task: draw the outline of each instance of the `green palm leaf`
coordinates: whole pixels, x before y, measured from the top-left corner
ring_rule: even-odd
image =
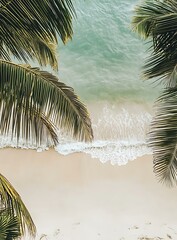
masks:
[[[57,37],[58,34],[64,43],[71,37],[73,33],[72,28],[72,16],[74,16],[74,9],[72,4],[70,0],[33,0],[29,1],[23,0],[15,0],[11,1],[7,0],[2,0],[0,8],[0,57],[8,61],[11,54],[21,60],[25,60],[27,62],[31,57],[31,59],[35,58],[40,59],[40,63],[45,65],[46,62],[56,67],[56,59],[52,50],[51,46],[56,44],[58,40]]]
[[[175,12],[176,14],[176,5],[175,1],[167,1],[151,0],[147,0],[137,6],[135,10],[135,13],[132,19],[132,27],[134,31],[138,33],[141,37],[145,38],[151,37],[155,34],[159,34],[159,25],[161,25],[161,27],[164,27],[163,21],[168,15],[169,19],[171,15],[172,19]],[[175,26],[171,25],[170,27],[172,31]],[[170,29],[165,29],[167,30],[166,32],[170,31]]]
[[[150,55],[144,67],[144,75],[147,79],[154,78],[162,80],[166,85],[166,89],[158,99],[156,105],[157,109],[151,125],[151,129],[149,135],[149,145],[153,148],[154,170],[160,181],[165,182],[170,185],[177,184],[177,79],[177,73],[176,69],[177,59],[177,0],[170,0],[164,1],[154,0],[152,1],[146,1],[138,6],[135,13],[135,17],[133,19],[133,25],[134,31],[138,32],[140,36],[150,40],[151,46],[149,49]]]
[[[5,217],[1,211],[0,220],[0,234],[5,235],[8,236],[6,232],[3,234],[3,230],[1,229],[9,230],[13,228],[15,230],[16,228],[16,234],[18,234],[18,223],[20,227],[20,233],[25,234],[25,230],[28,230],[29,234],[33,237],[34,237],[36,233],[36,229],[34,224],[29,213],[21,199],[19,195],[15,190],[13,187],[5,177],[0,174],[0,196],[1,208],[5,210]],[[8,213],[8,217],[6,214]],[[8,212],[6,212],[7,209]]]
[[[17,217],[10,214],[11,212],[11,210],[7,209],[5,210],[0,211],[0,239],[3,240],[14,240],[20,237],[21,235],[20,227],[20,223]]]
[[[51,139],[55,145],[57,141],[56,129],[61,128],[66,130],[77,139],[87,141],[91,141],[93,137],[91,122],[86,107],[82,104],[73,90],[73,89],[58,81],[57,77],[45,71],[41,71],[37,68],[32,68],[29,66],[24,66],[1,60],[0,61],[0,134],[5,135],[10,133],[13,139],[16,136],[17,140],[21,137],[28,140],[33,139],[36,145],[39,145],[47,138]]]
[[[166,182],[167,184],[172,185],[177,183],[177,87],[165,90],[159,98],[157,102],[157,109],[156,114],[152,122],[151,126],[151,130],[149,134],[149,144],[153,150],[154,166],[154,170],[156,174],[162,182]]]
[[[37,33],[38,34],[32,33],[29,29],[28,31],[23,28],[23,29],[20,28],[15,31],[11,29],[11,27],[4,23],[4,27],[1,23],[1,29],[2,39],[0,42],[0,57],[1,59],[10,60],[10,56],[13,54],[16,58],[20,60],[25,60],[23,61],[28,62],[30,59],[33,60],[37,59],[40,65],[44,65],[50,64],[56,71],[58,66],[56,55],[56,47],[57,43],[54,39],[50,40],[49,36],[46,34],[45,38],[41,36]]]
[[[171,73],[172,73],[177,62],[177,33],[176,35],[177,29],[177,2],[172,0],[166,1],[161,1],[155,0],[153,1],[147,1],[139,6],[137,8],[132,22],[134,31],[138,32],[140,36],[143,36],[152,40],[152,45],[150,49],[149,49],[151,54],[144,67],[144,77],[148,79],[152,78],[157,77],[166,81],[168,85],[168,79]]]

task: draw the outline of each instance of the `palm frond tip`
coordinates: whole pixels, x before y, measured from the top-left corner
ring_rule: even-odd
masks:
[[[0,196],[1,208],[7,210],[9,210],[9,216],[14,217],[12,216],[17,217],[20,225],[21,232],[24,236],[26,230],[28,230],[29,234],[33,237],[36,235],[36,229],[31,217],[29,213],[21,199],[19,195],[15,190],[8,180],[2,175],[0,173]]]

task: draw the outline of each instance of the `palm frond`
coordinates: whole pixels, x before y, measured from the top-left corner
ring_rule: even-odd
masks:
[[[169,60],[166,55],[161,53],[153,53],[148,59],[145,64],[143,68],[143,75],[145,79],[148,79],[157,78],[161,80],[163,80],[163,82],[165,85],[169,85],[169,82],[170,76],[174,70],[175,67],[177,63],[177,54],[172,56]]]
[[[75,14],[73,6],[71,0],[34,0],[30,1],[22,0],[14,0],[12,1],[5,0],[1,1],[0,12],[0,57],[8,61],[11,53],[16,57],[21,60],[25,60],[26,62],[30,59],[37,58],[41,64],[46,64],[46,62],[50,64],[55,67],[57,63],[56,62],[55,52],[53,52],[53,48],[51,48],[51,45],[55,45],[57,42],[57,36],[58,34],[64,43],[68,40],[67,39],[71,38],[73,33],[72,26],[72,18]]]
[[[145,38],[149,38],[152,42],[152,47],[149,49],[150,55],[144,67],[144,74],[145,78],[150,79],[156,77],[162,80],[163,79],[167,82],[168,76],[170,76],[176,66],[177,60],[177,2],[172,0],[166,1],[161,1],[155,0],[153,1],[146,1],[137,8],[133,22],[134,30],[138,32],[141,35],[145,36]]]
[[[13,227],[13,222],[15,219],[15,226],[18,222],[19,223],[20,227],[20,232],[24,235],[27,229],[29,234],[33,237],[34,237],[36,233],[36,229],[31,217],[27,209],[21,199],[19,195],[10,183],[5,177],[0,174],[0,196],[1,210],[8,210],[8,219],[4,220],[5,217],[1,213],[0,218],[0,229],[4,227],[6,228],[6,224],[7,224],[12,227]]]
[[[0,13],[0,17],[2,24],[6,19],[6,23],[11,25],[12,29],[21,29],[30,30],[35,32],[40,34],[45,37],[47,33],[51,38],[56,37],[56,33],[58,33],[64,43],[67,39],[72,37],[72,18],[75,14],[74,8],[72,4],[71,0],[41,0],[37,1],[33,0],[29,1],[21,0],[14,0],[9,2],[8,0],[2,0],[1,3]]]
[[[45,66],[49,64],[54,70],[58,70],[58,63],[56,55],[56,43],[55,41],[51,42],[50,40],[40,38],[37,36],[33,36],[28,32],[25,37],[26,38],[22,38],[24,31],[23,29],[23,33],[20,30],[16,33],[10,32],[12,33],[8,34],[9,30],[7,25],[5,30],[4,28],[3,30],[6,35],[0,43],[0,59],[3,59],[8,61],[10,60],[12,55],[18,59],[18,60],[22,60],[26,62],[26,63],[30,60],[37,60],[38,62],[41,66]]]
[[[138,33],[141,37],[145,38],[151,37],[155,34],[157,35],[163,33],[164,33],[164,29],[166,22],[165,18],[166,19],[168,19],[174,22],[173,19],[176,15],[177,10],[176,1],[170,1],[172,0],[167,1],[151,0],[147,0],[137,6],[134,12],[135,12],[133,17],[132,20],[132,27],[134,31]],[[174,25],[170,25],[170,29],[166,28],[165,32],[171,31],[175,31],[174,30],[176,26],[176,22]]]
[[[2,210],[0,212],[0,239],[3,240],[12,240],[19,239],[19,237],[21,237],[20,223],[17,216],[13,216],[11,213],[11,209],[6,208],[8,209]]]
[[[154,170],[159,180],[168,184],[171,186],[177,183],[177,79],[176,74],[177,54],[177,1],[171,0],[163,1],[156,0],[152,1],[146,1],[137,8],[133,22],[134,30],[146,39],[147,37],[151,42],[151,46],[149,49],[150,55],[144,67],[144,75],[147,79],[154,78],[158,78],[165,83],[167,88],[158,99],[156,103],[156,113],[151,124],[151,129],[149,135],[149,146],[151,146],[153,150]]]
[[[169,12],[168,6],[166,7],[165,3],[163,3],[157,0],[152,1],[148,0],[145,1],[136,7],[134,15],[132,19],[132,27],[133,31],[137,32],[141,37],[146,39],[147,38],[153,35],[154,31],[155,30],[158,17],[162,16],[167,12]]]
[[[79,140],[91,141],[93,137],[91,123],[87,109],[78,98],[73,89],[58,81],[57,77],[45,71],[41,71],[37,68],[32,68],[29,66],[24,66],[1,60],[0,61],[0,134],[5,135],[10,133],[13,139],[16,136],[17,140],[21,137],[28,140],[34,139],[36,145],[40,145],[42,141],[48,137],[53,140],[54,145],[57,141],[56,129],[62,128]]]
[[[164,182],[170,185],[170,186],[177,183],[177,87],[173,87],[175,88],[170,88],[164,91],[162,95],[158,99],[156,104],[157,109],[156,114],[152,122],[151,126],[151,130],[149,134],[149,146],[153,148],[154,170],[160,181]]]

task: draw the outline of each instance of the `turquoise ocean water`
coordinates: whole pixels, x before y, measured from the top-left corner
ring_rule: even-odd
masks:
[[[76,0],[74,1],[77,14],[77,18],[74,22],[74,33],[73,40],[63,47],[60,45],[58,49],[60,62],[60,76],[67,83],[73,86],[77,92],[85,102],[105,100],[110,101],[121,101],[126,100],[139,102],[152,100],[152,94],[155,95],[154,87],[150,87],[150,82],[146,82],[140,81],[140,76],[142,64],[145,56],[145,44],[131,30],[131,19],[135,5],[139,2],[136,0],[130,0],[126,1],[120,0],[114,0],[110,1],[104,0],[97,1],[85,0],[86,1]]]
[[[103,162],[109,161],[113,164],[125,164],[130,160],[151,152],[147,147],[146,140],[146,135],[151,118],[152,106],[153,102],[157,95],[158,89],[149,81],[141,81],[141,71],[146,54],[147,47],[139,37],[131,31],[131,19],[135,5],[139,2],[136,0],[130,0],[126,1],[122,0],[84,0],[75,0],[73,3],[76,9],[77,17],[74,21],[74,32],[73,39],[64,46],[60,43],[58,48],[59,66],[59,76],[62,81],[73,87],[82,100],[87,105],[91,115],[95,139],[92,144],[78,143],[62,135],[60,138],[60,144],[55,148],[59,153],[66,154],[74,152],[85,152],[98,159]],[[10,139],[1,139],[2,147],[8,145],[15,146],[15,143],[10,143]],[[32,148],[34,146],[25,146],[21,141],[21,147]],[[38,151],[48,148],[45,144]]]

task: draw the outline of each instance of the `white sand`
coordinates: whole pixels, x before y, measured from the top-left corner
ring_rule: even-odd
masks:
[[[88,155],[79,153],[66,156],[61,156],[53,150],[40,153],[30,150],[0,149],[0,155],[1,173],[6,176],[20,194],[27,206],[36,224],[38,231],[38,235],[35,239],[39,240],[43,233],[49,235],[40,239],[77,240],[132,240],[137,239],[142,240],[163,239],[177,239],[177,192],[176,188],[170,189],[157,182],[153,173],[152,164],[152,157],[148,156],[138,159],[125,166],[113,166],[108,163],[104,164],[100,163],[99,160],[90,158]]]

